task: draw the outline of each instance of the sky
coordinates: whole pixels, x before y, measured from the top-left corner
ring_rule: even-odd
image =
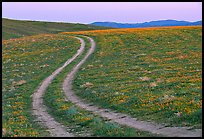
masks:
[[[193,22],[196,21],[202,20],[202,2],[2,2],[2,17],[5,18],[23,20],[48,21],[54,22],[58,22],[81,23],[88,24],[94,22],[101,22],[108,21],[112,22],[129,23],[139,23],[158,20],[164,20],[169,19],[189,21]]]

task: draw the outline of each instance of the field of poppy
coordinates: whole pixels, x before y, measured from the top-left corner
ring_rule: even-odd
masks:
[[[202,42],[202,27],[198,26],[196,27],[167,27],[155,28],[133,29],[117,29],[88,31],[74,32],[76,33],[66,32],[62,34],[80,34],[92,37],[96,42],[96,50],[89,60],[81,68],[74,81],[74,90],[76,91],[77,95],[97,105],[124,113],[128,113],[132,116],[142,120],[155,121],[159,123],[164,123],[170,126],[190,126],[194,128],[202,128]]]
[[[31,116],[32,110],[32,95],[34,91],[40,84],[44,79],[59,67],[78,50],[80,46],[80,41],[72,37],[64,35],[45,35],[40,35],[7,40],[3,40],[2,45],[2,136],[10,137],[23,136],[46,136],[49,134],[44,129],[40,128],[38,124],[33,121],[34,117]]]
[[[164,123],[170,126],[190,126],[194,128],[202,128],[202,116],[202,27],[169,27],[155,28],[133,29],[115,29],[74,32],[65,32],[61,34],[48,34],[5,40],[2,41],[2,137],[33,136],[49,136],[49,133],[45,129],[35,122],[32,113],[32,94],[42,81],[65,62],[68,58],[72,57],[80,46],[80,41],[71,36],[86,35],[92,37],[96,43],[96,50],[78,72],[73,85],[75,91],[77,95],[96,105],[124,113],[145,121],[155,121],[159,123]],[[89,42],[84,38],[86,42],[85,52],[59,74],[50,85],[44,96],[44,102],[48,108],[48,112],[54,116],[56,120],[70,127],[71,132],[76,133],[77,137],[89,133],[94,136],[156,136],[146,132],[139,131],[107,121],[100,117],[89,112],[79,108],[70,102],[66,100],[62,88],[62,84],[66,75],[76,63],[82,59],[89,47]]]

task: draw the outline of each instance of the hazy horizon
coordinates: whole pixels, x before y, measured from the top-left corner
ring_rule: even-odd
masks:
[[[41,20],[37,20],[23,19],[15,19],[3,17],[1,18],[13,20],[28,21],[33,21],[48,22],[52,22],[67,23],[72,23],[72,22],[58,21],[51,21]],[[124,23],[131,24],[136,24],[136,22],[135,23],[122,22],[114,22],[116,23],[122,23],[126,24]],[[97,22],[113,22],[115,21],[94,21]],[[194,21],[186,21],[188,22],[193,22],[202,21],[202,19],[200,20]],[[95,22],[90,22],[92,23],[80,23],[81,24],[90,24]],[[173,19],[161,19],[164,20],[175,20]],[[176,20],[179,21],[185,21],[187,20]],[[154,21],[161,21],[159,20],[151,20]],[[138,23],[145,23],[143,22],[137,22]],[[147,22],[152,22],[150,21],[144,21]],[[79,23],[79,22],[73,22],[75,23]]]
[[[2,2],[2,18],[5,18],[17,20],[27,20],[38,21],[55,22],[76,23],[89,24],[95,22],[107,22],[130,23],[140,23],[161,20],[171,20],[186,21],[193,22],[202,20],[202,2]]]

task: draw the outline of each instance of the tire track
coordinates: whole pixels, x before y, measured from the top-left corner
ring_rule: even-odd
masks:
[[[66,61],[63,66],[54,71],[53,73],[44,80],[32,96],[33,102],[32,101],[33,111],[33,115],[37,117],[35,121],[40,123],[48,128],[48,132],[49,131],[51,136],[64,137],[73,137],[74,135],[66,131],[66,128],[62,125],[56,121],[54,119],[51,115],[50,116],[46,110],[46,106],[43,103],[43,95],[48,86],[57,75],[68,65],[80,55],[81,55],[84,50],[85,46],[85,43],[83,39],[76,37],[75,38],[79,39],[81,43],[81,47],[80,48],[74,56]]]
[[[84,58],[77,64],[67,76],[65,79],[62,87],[64,91],[67,98],[73,103],[78,106],[102,117],[104,117],[108,119],[123,125],[144,131],[146,131],[150,132],[154,134],[159,134],[164,136],[175,137],[201,137],[202,135],[202,129],[191,129],[187,127],[166,127],[165,125],[157,124],[153,122],[141,121],[131,117],[128,115],[120,113],[113,112],[110,110],[97,107],[89,104],[84,101],[75,95],[74,91],[72,89],[72,82],[76,73],[82,65],[87,59],[94,51],[95,47],[95,43],[93,39],[89,37],[86,37],[90,40],[91,44],[91,47]]]

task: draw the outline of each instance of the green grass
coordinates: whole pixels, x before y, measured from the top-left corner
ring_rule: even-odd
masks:
[[[82,67],[74,81],[74,88],[78,95],[88,101],[92,102],[105,108],[110,108],[119,112],[126,113],[143,120],[151,120],[160,123],[164,123],[170,126],[191,126],[195,128],[202,128],[202,123],[202,71],[202,27],[168,27],[164,28],[130,29],[116,29],[100,31],[85,31],[73,33],[63,33],[66,34],[81,34],[93,37],[96,42],[96,50],[87,63]],[[85,88],[81,86],[87,82],[93,83],[93,88]]]
[[[44,99],[44,103],[48,108],[48,112],[55,117],[56,120],[66,126],[71,127],[71,132],[77,136],[87,136],[108,137],[134,137],[149,136],[153,137],[154,136],[159,136],[157,135],[151,134],[147,132],[140,131],[113,123],[106,120],[100,117],[82,109],[76,106],[72,103],[70,101],[66,101],[64,93],[62,89],[62,85],[64,80],[66,76],[71,70],[75,64],[79,62],[85,55],[90,45],[86,38],[84,38],[86,41],[86,45],[85,52],[75,61],[66,67],[53,81],[48,87],[48,88],[43,97]]]
[[[33,122],[34,117],[31,116],[32,111],[32,98],[31,96],[43,80],[53,72],[65,62],[69,58],[74,54],[75,54],[80,46],[80,41],[74,38],[63,35],[36,35],[38,36],[27,37],[11,40],[5,40],[1,43],[3,44],[2,49],[2,131],[2,136],[12,137],[15,136],[47,136],[48,134],[44,129],[39,127],[37,123]]]
[[[2,38],[3,40],[7,39],[23,37],[24,36],[28,36],[40,34],[55,34],[60,32],[69,31],[76,31],[89,30],[104,29],[108,29],[108,27],[102,27],[91,25],[82,24],[76,23],[66,23],[48,22],[36,21],[18,20],[14,20],[3,18],[2,19]]]

